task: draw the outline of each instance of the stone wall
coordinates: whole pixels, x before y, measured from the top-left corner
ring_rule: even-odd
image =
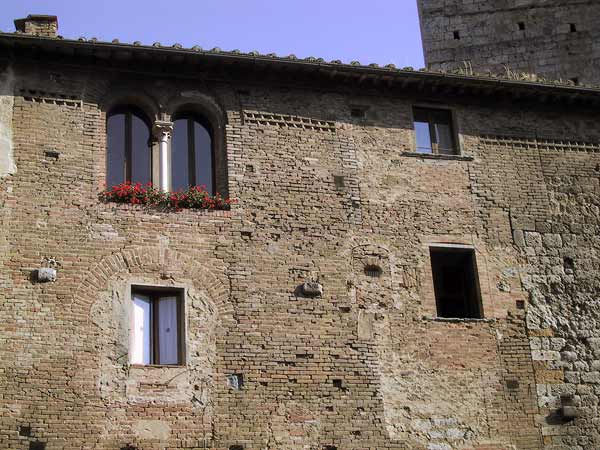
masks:
[[[13,111],[14,158],[19,171],[2,180],[3,226],[10,244],[4,256],[0,333],[0,447],[18,449],[45,442],[48,449],[121,449],[130,444],[140,449],[429,449],[518,449],[597,448],[598,325],[592,302],[598,302],[599,133],[597,113],[486,106],[469,101],[436,100],[454,108],[465,158],[451,160],[415,158],[411,104],[433,99],[319,92],[292,86],[238,85],[154,76],[21,65],[14,68],[17,83]],[[104,180],[106,97],[114,97],[118,86],[133,86],[168,119],[166,107],[185,92],[199,91],[213,99],[223,113],[229,194],[239,201],[228,211],[161,211],[98,201]],[[135,367],[128,364],[128,318],[132,283],[185,288],[188,363],[183,367]],[[437,319],[428,247],[437,243],[470,245],[475,249],[485,317],[482,321]],[[571,393],[581,417],[567,424],[556,420],[561,393]],[[37,283],[32,274],[45,258],[55,258],[59,263],[56,283]],[[305,297],[298,287],[307,280],[318,280],[324,290],[322,297]],[[371,263],[382,267],[381,277],[368,277],[363,269]],[[367,110],[365,119],[351,116],[351,107],[358,104]],[[241,390],[227,382],[233,373],[244,376]],[[563,144],[567,139],[595,145]]]
[[[15,80],[12,71],[9,67],[5,67],[1,72],[0,85],[0,177],[3,177],[16,171],[16,167],[14,163],[13,152],[12,121],[14,97],[13,87]]]
[[[598,31],[596,18],[600,13],[600,6],[596,1],[584,0],[527,0],[523,1],[509,0],[418,0],[426,65],[432,69],[472,68],[475,72],[488,72],[506,73],[507,67],[516,72],[534,73],[549,79],[576,80],[581,83],[599,84],[598,70],[600,54],[594,41]]]

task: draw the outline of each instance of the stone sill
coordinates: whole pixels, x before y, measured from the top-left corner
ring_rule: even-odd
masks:
[[[142,364],[131,364],[128,366],[132,369],[185,369],[188,367],[185,365],[162,365],[150,364],[146,365]]]
[[[496,322],[496,319],[490,318],[477,319],[473,318],[445,318],[441,317],[423,316],[421,320],[428,321],[436,322],[457,323],[492,323]]]
[[[234,215],[232,208],[228,209],[211,209],[189,208],[182,208],[177,210],[170,208],[157,208],[144,205],[126,203],[110,202],[103,202],[101,203],[114,210],[131,211],[138,211],[153,214],[182,214],[189,213],[199,215],[205,215],[227,217],[231,217]]]
[[[400,155],[404,157],[409,157],[426,159],[439,160],[462,161],[472,161],[475,159],[471,156],[459,155],[431,154],[427,153],[411,152],[404,152]]]

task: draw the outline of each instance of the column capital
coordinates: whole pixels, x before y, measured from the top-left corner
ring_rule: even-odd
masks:
[[[160,141],[167,140],[169,139],[173,130],[173,122],[163,121],[155,121],[153,128],[153,133],[154,137]]]

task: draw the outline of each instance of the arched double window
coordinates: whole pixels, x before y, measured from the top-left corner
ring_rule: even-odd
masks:
[[[171,180],[172,190],[185,189],[190,186],[200,186],[204,185],[209,193],[213,194],[215,189],[214,158],[213,133],[212,128],[208,122],[198,115],[189,113],[175,114],[173,125],[173,132],[171,146]]]
[[[132,106],[122,106],[111,110],[108,116],[107,123],[107,172],[106,183],[108,187],[127,182],[135,183],[139,182],[144,184],[152,181],[151,127],[150,122],[142,111]]]

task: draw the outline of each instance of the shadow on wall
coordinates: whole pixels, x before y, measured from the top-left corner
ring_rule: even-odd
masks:
[[[14,162],[13,151],[13,139],[12,124],[14,100],[14,91],[15,77],[11,67],[0,69],[0,178],[16,172],[16,166]]]

